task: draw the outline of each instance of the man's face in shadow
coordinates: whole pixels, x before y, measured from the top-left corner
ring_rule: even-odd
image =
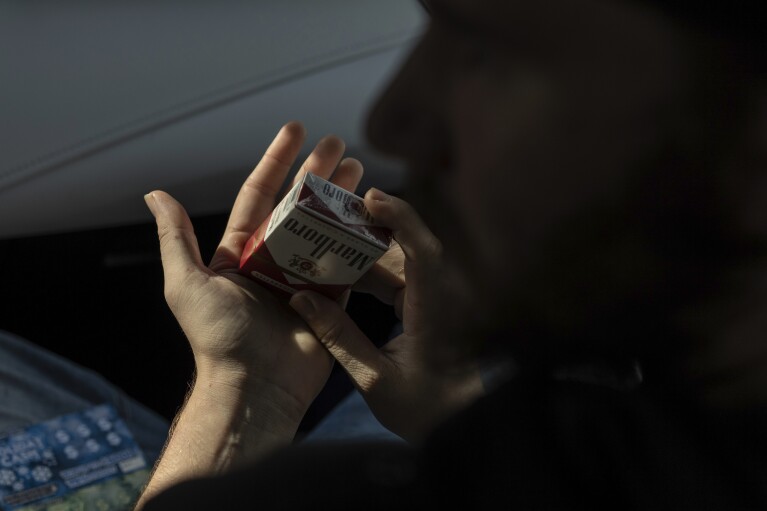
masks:
[[[406,198],[413,203],[445,246],[447,265],[441,272],[450,289],[435,292],[435,317],[453,334],[474,336],[499,330],[512,331],[520,324],[544,325],[554,337],[587,328],[617,300],[633,294],[651,293],[658,277],[652,274],[656,256],[628,226],[636,209],[626,208],[645,169],[663,169],[663,150],[688,124],[693,61],[683,33],[660,13],[641,3],[600,0],[542,0],[533,2],[477,0],[431,0],[432,23],[372,112],[369,135],[378,147],[407,161],[411,185]]]

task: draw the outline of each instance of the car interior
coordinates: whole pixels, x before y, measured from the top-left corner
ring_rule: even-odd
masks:
[[[0,329],[19,335],[95,371],[170,420],[175,415],[188,389],[193,363],[187,343],[164,300],[162,271],[155,225],[142,196],[159,188],[178,198],[191,216],[204,260],[210,260],[240,186],[281,126],[292,119],[303,121],[308,135],[300,162],[323,135],[334,133],[346,141],[347,155],[360,159],[366,170],[358,193],[372,186],[397,195],[404,175],[401,163],[376,152],[365,139],[365,120],[369,107],[425,27],[424,10],[413,0],[235,1],[94,2],[75,0],[66,2],[5,2],[0,5],[0,230],[0,278],[2,294]],[[353,292],[347,310],[375,343],[384,343],[397,320],[390,308],[365,295]],[[337,363],[326,388],[315,402],[300,430],[311,429],[352,387]]]

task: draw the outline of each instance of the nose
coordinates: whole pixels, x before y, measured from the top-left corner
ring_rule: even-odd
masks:
[[[440,64],[435,60],[440,55],[433,52],[433,45],[426,38],[416,46],[391,82],[371,108],[367,121],[366,134],[369,141],[375,148],[388,155],[410,162],[422,162],[426,158],[432,158],[435,152],[442,153],[446,144],[446,131],[444,119],[444,84],[440,84]]]

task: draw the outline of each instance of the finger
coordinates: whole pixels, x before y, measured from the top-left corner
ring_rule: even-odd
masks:
[[[331,181],[333,184],[353,193],[354,193],[362,178],[364,173],[364,169],[362,164],[360,161],[353,158],[345,158],[340,163],[332,176]]]
[[[309,326],[322,344],[347,372],[358,389],[364,392],[370,389],[378,379],[380,365],[382,357],[374,343],[370,341],[338,304],[316,293],[304,291],[294,294],[291,298],[289,303]]]
[[[162,262],[166,285],[166,291],[175,289],[180,282],[191,274],[206,270],[201,259],[197,238],[194,233],[192,224],[183,206],[168,194],[162,191],[153,191],[145,196],[145,202],[156,219]]]
[[[394,238],[398,243],[404,255],[404,272],[407,285],[402,313],[403,324],[409,333],[418,334],[429,328],[429,325],[422,322],[419,310],[425,306],[429,296],[429,286],[435,284],[429,280],[439,279],[438,273],[442,250],[441,243],[431,232],[417,213],[409,204],[401,199],[389,195],[372,187],[365,195],[365,205],[377,222],[391,229]]]
[[[441,255],[441,243],[431,232],[412,206],[403,200],[385,193],[375,188],[371,188],[365,195],[365,206],[377,222],[391,229],[393,236],[402,249],[407,261],[416,262],[422,259],[433,260]]]
[[[255,168],[242,185],[234,204],[223,236],[210,265],[213,271],[236,267],[244,246],[248,239],[273,209],[276,197],[299,153],[306,136],[305,130],[302,124],[294,121],[283,126],[276,136]]]
[[[329,135],[322,138],[296,174],[292,182],[291,187],[300,181],[308,171],[325,179],[330,179],[339,163],[345,151],[345,144],[342,139],[334,135]]]
[[[356,282],[353,288],[356,291],[371,294],[384,303],[394,305],[398,293],[404,288],[406,283],[404,266],[405,262],[405,257],[401,247],[397,242],[393,241],[388,251],[377,261],[375,265]],[[396,312],[401,316],[401,310]]]
[[[342,293],[336,301],[343,310],[346,310],[349,300],[351,296],[351,289],[348,289]]]

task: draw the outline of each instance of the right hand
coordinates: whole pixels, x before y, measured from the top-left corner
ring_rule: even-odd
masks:
[[[214,400],[222,401],[224,393],[232,392],[232,401],[246,404],[256,400],[281,404],[282,412],[297,424],[325,383],[332,368],[332,359],[318,344],[302,320],[264,287],[241,274],[238,269],[243,249],[248,239],[274,208],[278,194],[305,140],[306,133],[302,123],[290,122],[281,129],[259,163],[242,186],[236,199],[221,242],[208,266],[203,263],[191,221],[182,205],[167,193],[157,190],[148,195],[147,202],[157,220],[165,282],[165,294],[168,304],[189,341],[195,359],[197,392],[215,390]],[[351,158],[341,159],[346,145],[337,136],[327,136],[319,142],[293,179],[293,185],[308,171],[353,192],[363,175],[362,164]]]
[[[441,243],[428,229],[412,207],[404,201],[372,188],[365,196],[365,205],[379,223],[392,229],[395,241],[390,249],[358,284],[354,290],[372,293],[386,303],[392,304],[403,325],[403,333],[379,348],[367,338],[338,304],[316,293],[302,292],[295,294],[290,302],[329,352],[345,369],[379,421],[392,432],[410,441],[417,441],[444,419],[475,399],[483,390],[478,368],[468,361],[464,367],[438,368],[428,360],[439,346],[429,341],[433,334],[431,324],[424,313],[428,297],[433,296],[429,291],[439,267],[441,254]]]

